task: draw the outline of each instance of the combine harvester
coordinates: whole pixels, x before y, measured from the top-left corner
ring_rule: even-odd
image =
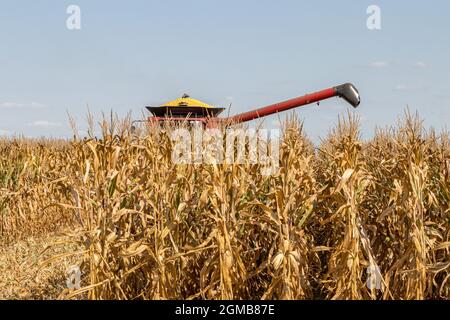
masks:
[[[345,84],[296,98],[232,116],[224,118],[219,118],[218,115],[224,111],[224,108],[217,108],[197,100],[191,98],[187,95],[158,107],[145,107],[154,115],[143,121],[134,121],[137,122],[146,122],[153,124],[164,122],[174,122],[187,121],[191,124],[197,123],[201,123],[206,127],[215,127],[220,124],[229,125],[246,122],[278,113],[302,106],[322,101],[334,97],[339,97],[344,99],[355,108],[359,106],[360,102],[360,96],[358,91],[353,84]]]

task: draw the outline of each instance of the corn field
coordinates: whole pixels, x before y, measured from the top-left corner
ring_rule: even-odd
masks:
[[[366,299],[382,300],[413,299],[450,299],[450,132],[437,133],[424,129],[418,116],[406,114],[397,127],[378,130],[370,141],[360,139],[358,119],[350,115],[340,119],[339,123],[319,145],[314,146],[305,135],[300,121],[292,117],[283,124],[280,146],[280,170],[271,176],[262,176],[260,165],[247,162],[239,164],[206,164],[178,165],[171,162],[173,146],[171,135],[174,126],[148,127],[131,133],[129,119],[103,120],[99,125],[101,133],[94,136],[91,118],[88,138],[81,138],[75,133],[71,141],[12,139],[0,139],[0,240],[3,247],[31,237],[44,237],[50,233],[61,232],[71,249],[50,258],[53,263],[70,256],[78,259],[82,274],[82,287],[77,289],[64,288],[64,281],[57,298],[66,299]],[[49,259],[41,258],[39,264],[49,263]]]

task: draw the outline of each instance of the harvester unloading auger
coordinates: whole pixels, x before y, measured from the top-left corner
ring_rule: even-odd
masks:
[[[360,96],[358,91],[353,84],[347,83],[341,85],[306,95],[251,111],[224,118],[217,117],[226,109],[214,107],[185,95],[183,97],[167,103],[159,107],[146,107],[154,115],[146,120],[151,123],[158,123],[162,121],[175,121],[173,122],[186,121],[192,123],[201,122],[207,127],[213,127],[219,124],[224,124],[229,125],[246,122],[302,106],[322,101],[334,97],[338,97],[342,98],[355,108],[359,106],[360,102]]]

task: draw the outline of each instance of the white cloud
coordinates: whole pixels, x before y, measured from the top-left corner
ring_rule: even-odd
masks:
[[[23,106],[23,104],[12,102],[3,102],[1,103],[0,104],[0,108],[22,108]]]
[[[369,64],[369,67],[374,68],[384,68],[389,66],[389,63],[385,61],[374,61]]]
[[[47,107],[47,106],[41,103],[37,102],[32,102],[30,105],[31,108],[36,109],[42,109]]]
[[[427,68],[428,66],[428,64],[418,61],[420,62],[416,62],[414,65],[414,67],[419,68]]]
[[[38,102],[25,103],[13,102],[1,102],[0,105],[0,110],[1,108],[6,109],[15,109],[22,108],[39,109],[46,108],[46,105],[43,104]]]
[[[11,134],[11,132],[7,130],[0,129],[0,136],[7,136]]]
[[[396,85],[394,89],[397,91],[404,91],[409,89],[407,85],[401,84],[397,84],[399,85]]]
[[[31,126],[43,128],[51,128],[62,127],[62,124],[57,122],[52,122],[44,120],[38,120],[40,121],[35,121],[29,124]]]

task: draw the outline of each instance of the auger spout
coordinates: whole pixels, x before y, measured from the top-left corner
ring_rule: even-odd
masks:
[[[339,97],[345,100],[355,108],[359,106],[360,102],[360,96],[358,91],[353,84],[348,83],[339,86],[316,92],[282,102],[274,104],[261,108],[236,115],[223,119],[223,121],[233,123],[239,123],[251,121],[256,119],[292,109],[324,100],[334,97]]]

